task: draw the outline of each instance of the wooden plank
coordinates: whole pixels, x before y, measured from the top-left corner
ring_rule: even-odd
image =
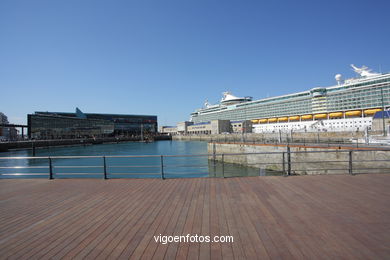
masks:
[[[227,216],[224,209],[223,201],[223,197],[225,196],[222,191],[222,182],[218,179],[214,181],[215,185],[216,199],[217,209],[216,210],[218,213],[218,224],[219,236],[228,236],[233,235],[229,228],[227,220]],[[232,243],[222,243],[220,244],[221,250],[221,254],[223,259],[234,259],[234,256],[232,244],[237,243],[238,238],[232,238],[237,239]]]
[[[161,180],[155,179],[133,180],[124,179],[103,181],[90,179],[54,180],[0,180],[0,259],[67,259],[74,258],[105,259],[109,258],[160,259],[206,259],[273,258],[291,259],[316,258],[386,259],[390,257],[390,200],[390,174],[370,174],[353,176],[343,175],[300,176],[294,177],[250,177],[223,179],[215,178]],[[153,235],[204,235],[213,236],[234,235],[234,243],[170,243],[163,245],[154,241]]]
[[[36,241],[33,247],[33,250],[27,253],[37,255],[41,258],[50,257],[63,248],[68,243],[65,241],[70,241],[82,234],[90,227],[99,223],[106,218],[111,218],[115,211],[110,209],[111,207],[120,206],[121,202],[123,203],[125,199],[126,188],[122,186],[122,189],[118,189],[114,196],[105,196],[106,192],[98,193],[98,195],[91,199],[93,204],[80,203],[82,206],[81,210],[76,210],[74,214],[69,214],[69,216],[57,221],[56,227],[62,227],[55,230],[46,229],[50,236],[44,236],[43,239]],[[81,214],[77,213],[81,212]]]
[[[219,224],[220,214],[218,211],[218,206],[216,190],[216,183],[217,179],[212,179],[210,182],[210,194],[208,200],[209,198],[209,220],[205,219],[202,221],[207,222],[209,222],[209,233],[205,235],[210,235],[212,240],[213,235],[214,236],[220,236],[222,235],[219,230]],[[225,243],[210,243],[210,258],[214,260],[222,259],[222,245],[220,245]],[[228,235],[227,232],[226,234],[222,234],[224,235]]]
[[[183,235],[192,234],[190,235],[195,235],[192,231],[193,224],[196,216],[197,215],[196,208],[200,192],[201,192],[201,188],[202,188],[200,179],[196,179],[192,180],[196,183],[196,187],[190,204],[188,213],[186,217],[185,224],[183,230]],[[192,243],[179,243],[178,250],[176,256],[179,259],[186,259],[188,255],[188,252],[191,245],[192,247]],[[146,256],[144,253],[143,259],[148,259]]]
[[[64,248],[58,252],[53,258],[70,258],[74,257],[82,251],[87,245],[98,244],[106,245],[106,241],[102,240],[110,234],[121,228],[121,225],[124,223],[123,219],[127,216],[137,207],[138,203],[126,203],[127,198],[128,194],[122,194],[122,199],[118,197],[118,202],[117,206],[112,204],[109,209],[110,215],[103,220],[91,226],[87,226],[83,229],[79,230],[80,235],[74,235],[68,238],[67,242],[62,242]],[[147,191],[152,185],[144,184],[131,191],[132,197],[135,201],[139,200],[144,199],[143,192]],[[146,196],[152,196],[155,194],[151,193]],[[76,239],[72,238],[76,236]]]
[[[220,189],[224,213],[226,217],[227,227],[229,231],[229,235],[233,236],[235,242],[232,245],[233,254],[234,258],[239,259],[247,259],[244,249],[245,246],[243,240],[246,235],[241,230],[241,233],[238,226],[234,215],[238,212],[234,208],[232,209],[229,201],[234,199],[234,190],[232,194],[227,185],[230,179],[222,179],[220,184],[221,190]]]
[[[126,248],[128,244],[131,240],[142,227],[144,223],[148,220],[153,212],[159,212],[159,211],[170,197],[175,187],[175,182],[168,182],[164,184],[164,189],[159,189],[156,187],[149,187],[153,190],[160,191],[157,195],[152,197],[149,199],[145,197],[140,200],[140,206],[130,214],[126,216],[125,224],[123,228],[116,234],[112,238],[110,243],[106,245],[101,246],[98,250],[95,248],[87,255],[86,259],[94,259],[101,254],[105,254],[109,253],[110,258],[115,258],[119,257]],[[103,252],[105,247],[108,252]],[[146,200],[149,203],[145,203]]]
[[[191,187],[186,190],[185,189],[186,197],[185,202],[182,209],[180,211],[180,215],[178,218],[176,226],[173,232],[173,235],[178,235],[178,236],[182,235],[184,236],[186,235],[183,231],[186,219],[188,215],[191,202],[195,192],[195,184],[193,181]],[[175,259],[176,257],[180,242],[178,243],[170,243],[164,257],[166,259]],[[133,255],[131,256],[137,258],[137,255]]]
[[[169,229],[169,225],[176,225],[177,215],[180,210],[182,205],[185,192],[188,190],[188,183],[183,183],[183,185],[177,187],[173,192],[171,197],[162,206],[162,212],[166,212],[164,220],[160,223],[159,228],[166,227],[161,232],[162,235],[170,235]],[[143,228],[138,231],[135,236],[130,242],[120,256],[122,258],[129,259],[134,251],[134,250],[139,243],[147,232],[147,228],[152,224],[152,220],[147,223],[142,225],[147,227]],[[157,253],[156,251],[157,257],[163,258],[165,251],[169,244],[164,245],[160,244],[164,249],[164,251]],[[153,221],[159,214],[155,210],[155,214],[152,218]],[[168,180],[173,181],[174,180]]]

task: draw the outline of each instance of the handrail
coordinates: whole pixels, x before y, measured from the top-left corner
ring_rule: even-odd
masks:
[[[261,152],[239,153],[214,153],[216,154],[210,153],[206,154],[176,155],[124,155],[106,156],[102,155],[96,156],[57,156],[23,157],[0,157],[0,160],[7,159],[50,159],[48,158],[55,159],[79,159],[100,158],[104,158],[102,157],[109,158],[158,158],[162,156],[165,157],[197,157],[214,156],[219,156],[226,155],[224,156],[243,155],[269,154],[280,154],[284,151],[278,151],[276,152]],[[334,153],[336,150],[321,150],[317,151],[291,151],[291,154],[298,153]],[[362,152],[377,151],[390,152],[390,149],[351,149],[355,152]],[[347,153],[351,150],[345,149],[337,149],[337,153]]]
[[[385,162],[390,162],[382,157],[370,160],[366,158],[360,159],[354,158],[353,154],[361,152],[370,152],[375,151],[390,152],[390,149],[348,149],[305,151],[291,151],[290,146],[287,146],[285,151],[239,153],[219,153],[171,155],[108,155],[74,156],[50,156],[28,157],[0,157],[0,161],[11,160],[48,160],[48,165],[26,166],[0,166],[0,169],[49,169],[47,173],[36,173],[32,172],[20,173],[0,173],[0,176],[21,176],[48,175],[51,180],[54,176],[73,175],[98,175],[103,174],[104,179],[118,175],[152,175],[159,176],[163,179],[170,176],[174,176],[184,174],[182,168],[188,168],[187,175],[199,174],[203,175],[205,173],[194,172],[190,173],[191,169],[204,170],[205,167],[211,167],[210,162],[211,162],[214,168],[214,174],[217,174],[216,167],[221,165],[222,176],[225,177],[225,164],[230,163],[234,163],[234,159],[229,161],[229,158],[236,156],[269,155],[281,156],[281,158],[273,161],[247,161],[246,166],[268,167],[266,165],[280,165],[280,171],[288,175],[291,175],[297,172],[324,171],[346,171],[352,175],[362,170],[372,169],[373,170],[389,170],[390,168],[386,167],[378,168],[377,166],[368,168],[362,167],[356,168],[356,163]],[[302,160],[302,157],[293,157],[292,154],[313,154],[315,153],[342,153],[348,155],[337,160],[333,158],[329,160]],[[60,159],[104,159],[99,164],[89,165],[55,165],[56,161]],[[110,158],[160,158],[158,162],[155,160],[138,165],[127,164],[123,165],[107,160]],[[209,161],[206,165],[200,162],[184,163],[181,161],[168,161],[163,159],[172,158],[200,158],[205,156]],[[329,167],[301,168],[299,165],[320,163],[330,163]],[[133,172],[123,173],[108,171],[115,169],[143,169],[138,172]],[[99,172],[80,172],[81,169],[94,169],[92,168],[103,169],[103,173]],[[79,169],[79,172],[53,172],[59,169]],[[161,169],[153,173],[146,169],[153,170],[150,168]],[[347,168],[340,168],[340,163]],[[210,168],[208,173],[211,177],[211,172]],[[176,168],[178,171],[171,170]]]

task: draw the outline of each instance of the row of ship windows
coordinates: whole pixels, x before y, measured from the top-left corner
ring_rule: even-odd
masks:
[[[359,87],[369,85],[379,84],[381,83],[390,82],[390,78],[385,78],[387,79],[376,80],[368,82],[356,84],[349,86],[350,87]]]
[[[352,106],[355,107],[357,106],[362,107],[381,106],[382,104],[381,100],[374,99],[376,100],[366,100],[363,102],[357,100],[346,102],[336,102],[332,104],[332,102],[328,102],[327,104],[312,104],[311,107],[315,108],[315,107],[327,105],[325,106],[330,107],[345,108],[347,109]],[[287,106],[289,111],[302,111],[302,109],[306,109],[304,107],[300,106],[289,107],[288,105],[283,105],[285,106],[278,108],[274,107],[270,107],[266,108],[264,112],[275,111],[286,111]],[[259,108],[252,108],[245,111],[243,111],[249,113],[253,112],[257,113],[259,110]],[[385,99],[383,100],[385,104],[390,103],[390,97],[389,99]]]
[[[354,102],[358,101],[362,103],[366,103],[375,101],[376,102],[381,102],[382,100],[382,98],[380,97],[376,98],[372,97],[365,97],[363,98],[357,98],[339,99],[329,99],[328,98],[327,103],[333,104],[331,103],[347,103]],[[383,100],[388,102],[390,99],[390,97],[384,95]]]
[[[328,95],[327,98],[332,98],[339,99],[357,97],[370,97],[368,96],[380,98],[381,96],[390,93],[390,91],[388,87],[385,88],[372,90],[371,91],[367,90],[357,90],[352,92],[346,93],[336,93]]]
[[[390,86],[386,86],[381,88],[377,88],[373,90],[351,90],[347,92],[349,93],[333,93],[327,96],[328,100],[340,102],[344,99],[360,98],[359,97],[366,99],[366,98],[381,99],[382,95],[385,96],[390,93]],[[309,98],[299,101],[295,100],[287,101],[288,102],[292,102],[296,104],[301,103],[307,103],[311,101],[313,99]],[[265,103],[264,106],[270,106],[281,105],[285,106],[286,102],[283,103],[266,105]],[[315,98],[319,101],[323,101],[321,99]],[[262,106],[262,103],[258,105]]]
[[[388,93],[389,93],[389,87],[388,85],[380,87],[378,87],[372,90],[356,90],[350,89],[356,87],[367,86],[381,83],[388,82],[390,81],[390,77],[389,79],[387,79],[372,81],[364,83],[357,84],[346,87],[342,87],[338,89],[334,89],[326,91],[328,92],[332,92],[339,91],[343,89],[347,89],[348,93],[344,94],[336,93],[332,93],[329,95],[334,95],[339,97],[337,98],[339,98],[343,96],[352,96],[351,92],[360,93],[361,96],[365,96],[374,94],[379,95],[381,95],[380,91],[381,87],[383,91],[383,94]],[[291,96],[273,99],[274,100],[261,101],[257,102],[260,103],[277,102],[288,99],[293,99],[306,96],[310,99],[309,93],[302,93],[302,94]],[[247,105],[242,105],[243,107]]]
[[[330,125],[334,125],[338,124],[336,125],[343,124],[349,124],[347,123],[351,124],[364,123],[371,123],[371,121],[367,120],[363,120],[363,123],[362,121],[356,122],[358,121],[351,122],[353,121],[349,122],[334,122],[326,123],[326,122],[323,124],[328,125],[326,124]]]
[[[307,107],[315,107],[327,105],[325,106],[329,107],[333,107],[341,109],[343,108],[347,109],[352,106],[352,107],[361,106],[359,107],[382,106],[382,100],[374,99],[360,100],[356,99],[354,100],[342,101],[334,102],[320,103],[309,105],[311,104],[299,104],[292,106],[286,104],[275,106],[269,106],[263,109],[259,107],[249,108],[245,110],[241,109],[242,113],[258,113],[259,110],[266,112],[264,113],[271,112],[276,112],[286,111],[286,106],[291,113],[295,111],[298,112],[304,111],[308,111]],[[383,102],[386,104],[390,102],[390,98],[384,98]],[[232,111],[225,111],[231,114]]]
[[[362,122],[365,126],[367,124],[371,124],[371,121],[358,121],[360,122],[355,121],[353,122],[340,122],[324,123],[325,125],[332,126],[353,126],[362,126]],[[307,124],[293,124],[295,125],[289,124],[276,124],[272,127],[285,128],[292,126],[298,127],[303,126],[307,126]],[[261,125],[260,128],[266,128],[270,126],[268,125],[264,124],[266,125]]]
[[[327,89],[327,92],[333,92],[343,90],[353,91],[353,87],[354,88],[365,86],[373,86],[382,83],[390,82],[390,78],[385,78],[387,79],[376,80],[362,83],[346,86],[341,87],[332,89]]]
[[[330,125],[333,127],[364,127],[368,125],[361,125],[363,124],[357,125],[359,124],[355,124],[353,125],[348,125],[350,126],[346,125],[345,126],[339,125],[341,126]],[[276,126],[272,126],[272,128],[291,128],[291,126],[287,125],[274,125]],[[260,127],[260,129],[266,129],[271,127],[268,126],[264,126]],[[294,127],[304,127],[308,125],[306,125],[294,125]]]
[[[288,106],[288,104],[284,104],[276,106],[270,106],[262,108],[257,106],[252,108],[242,109],[234,111],[223,111],[223,112],[210,115],[202,115],[200,116],[206,120],[210,120],[219,118],[222,119],[229,119],[237,117],[237,120],[254,117],[267,117],[280,116],[284,114],[301,114],[312,113],[313,109],[326,109],[331,111],[342,110],[359,109],[363,107],[382,107],[382,101],[377,99],[370,99],[363,102],[357,100],[348,102],[329,102],[325,106],[317,105],[313,105],[309,103],[296,105],[292,106]],[[384,104],[390,104],[390,98],[384,98]]]

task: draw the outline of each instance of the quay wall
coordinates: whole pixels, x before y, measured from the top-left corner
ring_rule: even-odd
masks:
[[[176,140],[201,141],[241,141],[245,140],[246,142],[259,141],[276,140],[284,142],[284,141],[295,142],[349,142],[353,139],[355,140],[364,138],[365,132],[287,132],[289,133],[283,132],[285,133],[249,133],[241,134],[243,133],[220,134],[198,135],[173,135],[171,139]],[[379,134],[379,132],[370,132],[370,135],[374,135]]]
[[[331,147],[289,145],[290,151],[291,173],[299,175],[314,174],[349,174],[351,169],[353,174],[368,173],[390,173],[390,150],[380,150],[372,148]],[[222,161],[222,154],[224,154],[223,161],[229,163],[234,163],[246,166],[281,172],[287,172],[288,166],[288,154],[286,145],[230,143],[215,143],[208,143],[208,152],[210,155],[209,159],[214,159],[218,161]],[[261,154],[237,155],[228,155],[236,153],[263,153]],[[351,152],[352,167],[350,167],[350,150]]]
[[[92,139],[94,138],[80,139],[68,139],[46,140],[36,140],[20,141],[6,142],[0,143],[0,152],[6,152],[11,149],[32,149],[40,147],[49,147],[62,146],[85,145],[89,145],[107,143],[125,142],[129,142],[133,141],[134,142],[141,141],[141,137],[114,137],[98,138]],[[158,136],[148,137],[144,139],[150,141],[167,140],[171,140],[171,137],[166,135],[160,135]]]

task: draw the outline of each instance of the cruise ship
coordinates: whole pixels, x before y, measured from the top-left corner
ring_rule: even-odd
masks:
[[[384,110],[387,114],[390,107],[390,73],[381,74],[373,72],[365,66],[358,67],[351,64],[352,69],[360,76],[354,78],[343,80],[340,74],[335,75],[336,85],[328,87],[318,87],[302,92],[269,98],[254,100],[250,97],[238,97],[229,92],[224,92],[220,104],[212,105],[206,100],[204,107],[193,112],[190,119],[194,124],[206,122],[213,120],[252,120],[253,132],[298,131],[364,131],[371,128],[373,118],[376,113]]]

